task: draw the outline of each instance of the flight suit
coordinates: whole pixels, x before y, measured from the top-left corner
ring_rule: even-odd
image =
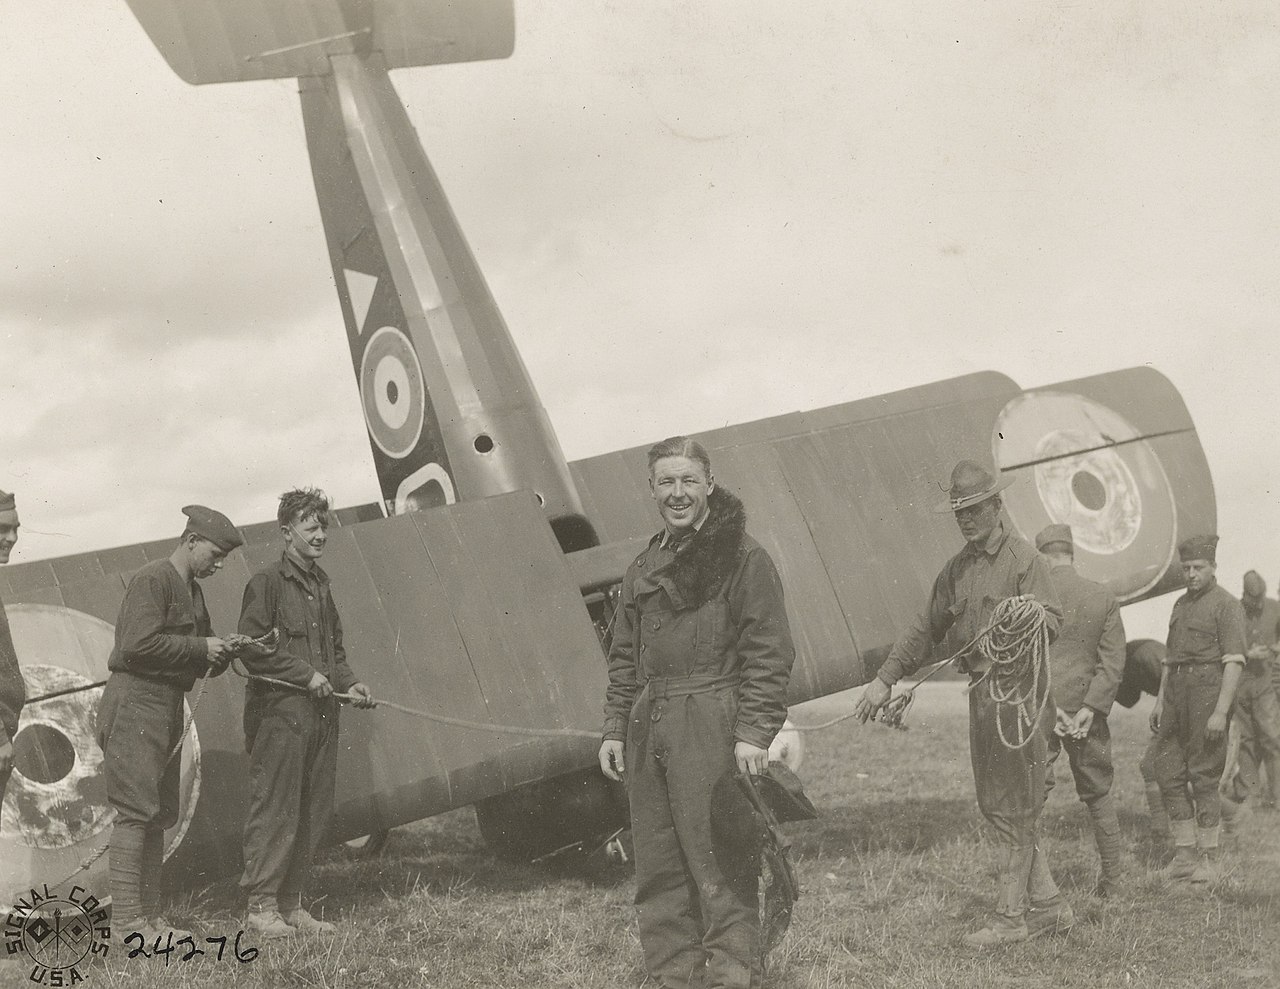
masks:
[[[107,664],[110,672],[97,712],[98,743],[102,749],[108,800],[116,814],[109,846],[109,871],[114,913],[122,922],[156,915],[164,830],[177,823],[179,815],[180,758],[170,758],[184,727],[183,697],[209,668],[206,639],[214,634],[199,583],[185,583],[168,558],[144,565],[129,582],[116,623],[114,647]],[[223,664],[209,671],[216,676],[226,670]]]
[[[1054,764],[1065,747],[1079,797],[1089,810],[1102,865],[1102,887],[1114,881],[1118,875],[1121,855],[1120,826],[1110,793],[1113,775],[1109,726],[1107,719],[1123,675],[1126,659],[1126,639],[1117,599],[1102,585],[1081,577],[1071,564],[1052,567],[1051,576],[1063,610],[1062,629],[1050,649],[1054,705],[1072,716],[1086,706],[1095,713],[1086,738],[1080,739],[1065,738],[1049,731],[1046,791],[1054,787]]]
[[[1170,620],[1165,661],[1167,679],[1154,759],[1155,771],[1172,827],[1193,819],[1202,833],[1202,847],[1215,847],[1221,813],[1218,786],[1224,767],[1227,748],[1226,736],[1212,743],[1205,740],[1206,725],[1216,706],[1221,688],[1224,656],[1245,654],[1244,614],[1239,602],[1216,582],[1198,594],[1187,591],[1174,605]]]
[[[1234,698],[1232,715],[1239,740],[1239,773],[1233,783],[1230,798],[1239,804],[1261,789],[1260,767],[1265,764],[1269,789],[1273,798],[1280,766],[1280,703],[1272,679],[1272,666],[1276,659],[1280,625],[1280,603],[1266,597],[1256,600],[1245,597],[1242,601],[1245,619],[1245,639],[1247,650],[1261,644],[1271,652],[1267,659],[1247,659]]]
[[[710,822],[712,790],[718,778],[735,768],[733,745],[738,739],[766,749],[785,719],[787,685],[794,655],[780,579],[768,552],[743,532],[729,574],[700,605],[686,599],[672,576],[678,553],[701,554],[708,529],[716,529],[717,515],[742,510],[736,499],[719,488],[710,497],[711,514],[701,533],[674,546],[660,532],[626,571],[610,655],[604,740],[625,740],[625,766],[636,860],[636,906],[646,968],[663,986],[750,987],[760,979],[757,874],[727,879],[713,856]]]
[[[299,906],[310,877],[312,861],[327,833],[333,816],[340,704],[334,697],[318,700],[305,693],[251,681],[247,687],[243,722],[250,767],[250,797],[244,832],[245,869],[240,884],[248,892],[250,912],[278,909],[285,914]],[[341,622],[333,602],[328,575],[317,565],[305,571],[283,553],[281,559],[253,576],[244,591],[239,632],[257,638],[277,627],[281,640],[275,654],[243,658],[247,672],[306,687],[317,670],[329,679],[335,692],[346,692],[357,680],[346,661]]]
[[[969,691],[971,761],[979,809],[997,832],[999,888],[995,913],[1009,920],[1023,918],[1029,904],[1037,910],[1059,901],[1059,891],[1035,838],[1044,799],[1048,744],[1046,723],[1053,715],[1046,709],[1025,747],[1010,749],[1000,740],[996,720],[997,708],[985,683]],[[1046,561],[1033,547],[1000,523],[981,549],[969,543],[945,565],[935,581],[928,604],[894,646],[876,675],[890,687],[904,676],[963,647],[988,625],[998,603],[1009,598],[1030,594],[1044,607],[1051,640],[1057,635],[1063,615]],[[975,686],[987,669],[987,661],[973,650],[961,660]]]

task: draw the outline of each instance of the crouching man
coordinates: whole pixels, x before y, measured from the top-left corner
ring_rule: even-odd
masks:
[[[779,576],[767,551],[746,533],[746,517],[741,501],[715,484],[705,448],[685,436],[656,443],[648,452],[649,486],[664,525],[626,572],[611,648],[600,766],[607,777],[627,780],[636,862],[635,903],[647,971],[664,988],[758,986],[760,976],[758,874],[726,876],[713,855],[711,807],[714,783],[735,769],[759,775],[767,766],[769,744],[785,720],[787,688],[794,652]]]

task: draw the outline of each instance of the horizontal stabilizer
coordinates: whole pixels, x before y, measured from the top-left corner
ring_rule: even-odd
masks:
[[[127,0],[131,9],[174,72],[191,84],[324,75],[329,71],[328,56],[340,53],[381,53],[387,68],[438,64],[508,57],[514,48],[514,0]]]

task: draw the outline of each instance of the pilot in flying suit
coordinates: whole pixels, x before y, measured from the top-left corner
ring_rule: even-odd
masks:
[[[13,742],[17,733],[20,713],[26,699],[25,684],[17,658],[3,604],[0,601],[0,799],[2,801],[13,764]],[[18,537],[19,523],[14,495],[0,491],[0,563],[7,563],[10,552]]]
[[[650,483],[665,525],[626,571],[610,649],[601,764],[607,776],[626,779],[635,846],[637,914],[647,971],[665,987],[751,987],[760,979],[758,875],[725,876],[712,853],[711,798],[715,781],[736,768],[759,773],[767,766],[767,748],[785,719],[787,688],[794,652],[780,578],[767,551],[745,532],[746,518],[740,499],[714,485],[706,451],[691,439],[674,436],[649,450]]]

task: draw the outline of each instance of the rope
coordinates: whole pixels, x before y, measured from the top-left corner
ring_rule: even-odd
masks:
[[[599,740],[600,732],[571,728],[537,728],[476,721],[437,714],[382,699],[374,699],[373,707],[385,708],[441,724],[467,729],[533,737],[578,737]],[[249,681],[258,682],[304,694],[309,693],[306,687],[275,678],[241,671],[233,660],[231,668],[235,674]],[[334,692],[331,696],[342,702],[363,700],[359,696],[348,693]]]
[[[991,665],[974,687],[985,681],[992,699],[996,705],[996,721],[1000,739],[1009,750],[1022,749],[1034,738],[1038,721],[1048,703],[1051,691],[1050,667],[1047,661],[1049,639],[1045,608],[1034,600],[1006,599],[997,606],[994,616],[998,621],[996,629],[978,645],[981,652]],[[1005,724],[1011,716],[1013,740]]]

